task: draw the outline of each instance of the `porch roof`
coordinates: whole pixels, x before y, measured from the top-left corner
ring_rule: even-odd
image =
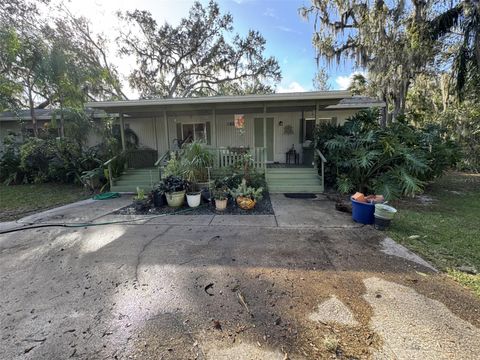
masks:
[[[268,107],[302,106],[313,107],[318,104],[324,108],[330,105],[338,105],[342,99],[353,98],[349,91],[317,91],[311,92],[279,93],[259,95],[221,96],[180,98],[130,100],[112,101],[92,102],[85,104],[88,108],[101,109],[107,112],[117,112],[132,113],[137,112],[165,110],[169,111],[190,110],[202,110],[214,108],[220,109],[235,108],[262,108],[264,105]]]

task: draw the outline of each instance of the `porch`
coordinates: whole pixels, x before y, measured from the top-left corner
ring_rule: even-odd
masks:
[[[343,91],[216,97],[181,99],[168,99],[91,103],[90,106],[102,109],[109,113],[116,113],[122,141],[122,156],[127,156],[127,165],[125,171],[119,179],[109,178],[113,191],[133,191],[138,187],[151,188],[161,177],[163,167],[170,153],[179,150],[183,143],[194,140],[203,140],[215,155],[214,169],[226,168],[236,163],[244,152],[250,152],[256,171],[264,172],[271,191],[286,192],[323,192],[323,165],[326,160],[323,155],[316,153],[314,149],[314,130],[317,125],[323,123],[340,124],[357,110],[338,107],[343,99],[350,97],[350,93]],[[128,145],[127,130],[138,137],[139,149],[135,155],[127,154]],[[105,167],[111,167],[112,159],[105,163]]]
[[[252,161],[252,166],[255,171],[265,174],[269,192],[274,193],[303,192],[320,193],[324,191],[324,164],[326,160],[322,154],[317,150],[314,162],[311,166],[297,164],[273,163],[267,165],[265,148],[253,148],[241,153],[227,148],[211,148],[214,158],[214,165],[210,172],[212,180],[225,174],[225,171],[242,159],[245,152],[251,153]],[[125,151],[126,161],[126,166],[120,177],[116,178],[112,177],[112,164],[116,157],[109,160],[104,164],[108,169],[110,187],[111,191],[122,192],[135,192],[137,187],[149,191],[163,177],[164,167],[172,152],[168,151],[157,160],[153,166],[145,166],[145,163],[152,159],[152,152],[148,150]]]

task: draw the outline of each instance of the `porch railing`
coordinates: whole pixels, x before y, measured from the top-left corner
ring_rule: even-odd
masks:
[[[108,160],[104,163],[103,162],[103,167],[107,167],[108,171],[108,179],[110,187],[110,190],[114,184],[113,171],[112,167],[112,163],[121,156],[125,155],[124,154],[124,150],[117,155]]]
[[[319,149],[315,149],[315,158],[314,165],[315,163],[315,167],[317,170],[320,162],[321,177],[322,187],[324,190],[324,175],[325,177],[324,170],[324,165],[327,161],[325,157]]]
[[[162,175],[163,169],[167,162],[170,158],[171,154],[171,152],[172,151],[168,150],[160,157],[158,159],[155,163],[154,166],[157,167],[158,171],[159,178],[160,180],[162,179]]]
[[[221,168],[231,166],[242,160],[245,153],[249,153],[252,157],[253,161],[253,167],[258,170],[265,171],[266,167],[266,149],[263,147],[254,147],[256,148],[246,149],[241,151],[237,151],[227,148],[218,148],[212,149],[215,155],[215,162],[214,167]]]

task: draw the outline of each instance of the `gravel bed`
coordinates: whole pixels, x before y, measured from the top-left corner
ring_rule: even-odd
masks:
[[[114,214],[127,215],[157,215],[161,214],[176,215],[212,215],[210,214],[219,215],[274,215],[274,213],[268,193],[265,193],[262,200],[256,204],[255,208],[251,210],[244,210],[238,207],[232,198],[229,198],[227,208],[223,211],[217,211],[213,203],[202,202],[202,204],[197,208],[189,208],[186,199],[184,206],[177,208],[172,208],[166,205],[160,208],[156,208],[152,207],[143,211],[137,211],[131,204],[115,212]]]

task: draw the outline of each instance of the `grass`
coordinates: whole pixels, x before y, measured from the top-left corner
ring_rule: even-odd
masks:
[[[84,199],[90,197],[85,192],[82,187],[69,184],[57,184],[47,183],[45,184],[32,184],[8,186],[0,185],[0,221],[14,220],[32,213]]]
[[[473,290],[480,297],[480,275],[473,275],[457,270],[462,267],[469,267],[480,271],[480,174],[452,173],[447,174],[428,187],[423,196],[407,201],[399,201],[394,204],[399,210],[397,215],[389,231],[389,235],[394,239],[420,254],[441,270],[446,272],[459,282]]]

